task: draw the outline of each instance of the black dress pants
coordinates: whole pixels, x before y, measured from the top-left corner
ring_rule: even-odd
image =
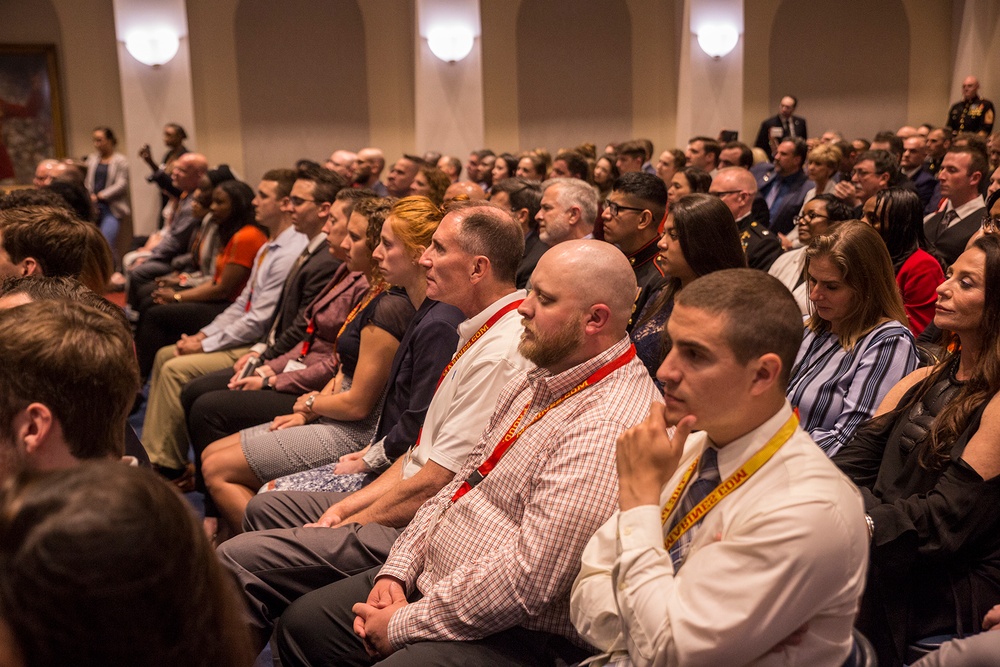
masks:
[[[409,644],[382,660],[370,657],[353,630],[354,614],[351,610],[354,603],[366,601],[381,567],[380,566],[304,595],[292,604],[279,619],[275,632],[276,647],[283,667],[334,665],[343,666],[378,665],[382,667],[468,667],[472,665],[507,665],[521,667],[552,667],[558,658],[573,663],[588,657],[589,653],[559,636],[515,627],[475,641],[431,641]],[[409,598],[412,603],[419,598],[418,594]]]
[[[230,305],[230,301],[216,301],[214,302],[185,302],[157,305],[149,308],[141,318],[136,335],[136,348],[140,366],[141,377],[146,380],[151,373],[156,353],[163,347],[177,342],[183,334],[192,335],[209,324]]]

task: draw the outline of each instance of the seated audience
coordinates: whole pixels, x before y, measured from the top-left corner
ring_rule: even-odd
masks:
[[[288,286],[296,285],[298,276],[288,276],[295,266],[300,273],[308,264],[297,260],[326,244],[322,229],[327,218],[319,214],[328,209],[325,199],[334,197],[341,181],[328,181],[329,187],[322,188],[319,180],[300,179],[295,181],[290,198],[303,199],[303,194],[310,200],[297,207],[288,215],[280,208],[284,195],[279,197],[279,175],[269,171],[259,183],[256,197],[255,222],[268,232],[269,239],[259,250],[252,263],[251,275],[241,293],[232,304],[194,335],[184,336],[175,344],[163,346],[155,355],[150,381],[149,397],[143,424],[143,441],[151,460],[162,474],[187,489],[193,481],[193,467],[188,462],[188,442],[180,393],[187,382],[210,372],[227,368],[249,351],[249,346],[267,331]],[[322,275],[328,275],[329,264],[323,262]]]
[[[246,667],[253,663],[246,631],[238,621],[235,594],[183,499],[149,472],[110,463],[91,463],[71,469],[45,474],[23,474],[0,492],[0,659],[10,667],[39,667],[119,665],[134,667],[163,667],[182,665],[197,667]]]
[[[735,220],[740,233],[740,239],[747,257],[747,265],[751,268],[767,271],[783,250],[778,236],[769,230],[763,216],[766,212],[766,205],[763,214],[759,215],[755,209],[757,187],[756,180],[750,171],[743,168],[732,167],[719,170],[709,186],[707,192],[719,198],[729,209]]]
[[[665,405],[652,404],[645,422],[623,433],[617,442],[618,511],[589,539],[572,593],[570,611],[574,625],[586,641],[604,651],[613,665],[732,665],[761,664],[842,665],[852,649],[852,624],[865,581],[867,547],[862,506],[858,491],[827,460],[802,428],[784,395],[789,371],[801,338],[800,316],[793,299],[778,281],[758,270],[722,270],[697,279],[679,293],[667,329],[673,347],[657,373],[665,388]]]
[[[513,277],[518,259],[520,228],[505,211],[494,207],[471,206],[447,213],[421,260],[428,269],[428,296],[444,299],[470,317],[460,325],[459,348],[432,399],[418,441],[410,445],[408,455],[397,459],[376,481],[353,493],[280,491],[256,496],[247,507],[246,524],[254,529],[220,545],[222,562],[236,574],[247,600],[248,624],[257,631],[258,648],[270,637],[273,622],[291,602],[306,593],[383,563],[393,542],[421,505],[452,480],[488,423],[499,394],[507,382],[533,366],[517,352],[521,330],[521,316],[516,310],[526,294],[513,288]],[[308,526],[325,526],[331,530],[314,531]],[[344,464],[338,464],[329,474],[334,475]],[[285,547],[294,543],[294,552]]]
[[[799,411],[803,427],[829,457],[837,453],[861,424],[871,418],[879,404],[893,386],[916,367],[917,358],[913,337],[907,328],[905,311],[893,277],[894,273],[886,247],[874,230],[863,222],[844,222],[831,233],[814,239],[806,251],[806,270],[813,309],[806,321],[803,341],[791,373],[788,389],[789,400]]]
[[[549,175],[550,178],[564,177],[571,178],[575,178],[589,182],[591,182],[589,165],[586,159],[580,154],[574,151],[560,151],[553,160],[552,168]]]
[[[453,480],[422,506],[393,547],[386,564],[301,596],[283,613],[275,631],[277,653],[283,664],[373,664],[394,665],[467,663],[538,664],[539,660],[575,662],[584,656],[568,617],[568,594],[587,536],[610,515],[617,496],[611,443],[625,429],[639,422],[657,396],[651,381],[634,354],[625,332],[636,284],[630,266],[618,250],[596,240],[563,243],[543,255],[532,277],[533,290],[518,309],[526,323],[519,350],[540,368],[516,376],[501,393],[488,426]],[[525,423],[524,407],[534,402],[537,412]]]
[[[200,453],[212,442],[228,435],[291,412],[299,395],[321,389],[336,376],[339,365],[336,349],[336,339],[353,308],[361,301],[369,287],[372,266],[370,254],[378,239],[365,239],[368,252],[347,256],[353,244],[347,233],[348,223],[357,203],[375,197],[370,190],[349,188],[340,191],[323,228],[328,240],[316,249],[327,257],[312,255],[299,270],[304,285],[296,291],[297,280],[293,278],[288,294],[283,294],[279,314],[268,333],[231,367],[188,381],[181,393],[181,402],[186,416],[187,432],[195,454],[195,465],[200,474]],[[315,278],[325,274],[330,261],[336,267],[333,276],[316,291],[310,285]],[[206,499],[206,514],[212,503]]]
[[[689,166],[675,171],[668,185],[668,209],[681,198],[692,193],[708,193],[712,182],[712,175],[696,167]]]
[[[164,346],[173,344],[184,336],[194,335],[202,328],[207,326],[236,300],[246,286],[259,250],[268,241],[268,235],[255,223],[254,192],[247,184],[229,179],[214,188],[211,210],[218,227],[219,247],[213,280],[189,289],[177,287],[160,287],[152,293],[154,305],[142,313],[137,329],[136,342],[140,363],[140,370],[144,378],[150,375],[156,353]]]
[[[1000,354],[996,332],[1000,326],[1000,238],[988,233],[974,242],[949,269],[947,279],[940,287],[934,324],[951,334],[951,353],[935,367],[919,369],[897,384],[885,399],[876,418],[858,430],[853,439],[833,460],[861,489],[868,515],[871,540],[871,569],[857,625],[876,647],[880,664],[893,665],[907,661],[907,646],[925,637],[979,632],[985,611],[1000,601],[1000,486],[1000,456],[996,439],[1000,382],[995,373]]]
[[[772,170],[760,176],[757,183],[759,193],[764,199],[770,214],[770,228],[772,232],[781,235],[787,234],[794,229],[793,218],[800,210],[807,193],[812,188],[809,178],[803,170],[807,155],[807,149],[804,139],[796,137],[782,140],[778,145],[774,155],[774,166]]]
[[[422,164],[410,185],[409,195],[424,196],[430,199],[435,205],[440,207],[444,201],[445,193],[452,182],[445,173],[436,167]]]
[[[818,195],[831,194],[835,187],[834,177],[837,173],[843,156],[838,148],[832,144],[821,144],[809,151],[807,156],[806,169],[808,179],[814,185],[806,192],[803,203],[807,203]]]
[[[653,282],[662,282],[663,271],[656,263],[659,230],[666,213],[667,189],[661,180],[654,175],[639,171],[625,173],[616,180],[602,213],[604,225],[604,240],[618,246],[632,265],[640,289]]]
[[[114,273],[114,259],[112,251],[103,235],[95,225],[85,225],[86,235],[84,261],[79,277],[80,282],[96,293],[102,294],[108,290],[111,278]]]
[[[124,453],[127,416],[139,385],[130,332],[123,322],[91,306],[73,302],[40,300],[25,303],[22,298],[21,304],[0,312],[0,397],[0,480],[23,468],[49,470],[70,467],[85,459],[106,458],[120,459]]]
[[[723,269],[746,267],[746,259],[735,223],[727,207],[717,198],[704,194],[695,194],[682,197],[667,215],[663,236],[659,242],[657,260],[667,279],[652,284],[640,292],[631,335],[639,357],[653,379],[668,350],[668,340],[665,335],[665,329],[677,294],[687,285],[700,276]]]
[[[138,309],[142,287],[171,272],[170,262],[177,256],[187,251],[190,245],[191,238],[198,226],[192,214],[192,202],[191,195],[207,174],[208,164],[205,156],[197,153],[184,153],[174,162],[171,174],[171,184],[181,192],[177,205],[170,218],[169,225],[164,228],[158,237],[159,241],[149,249],[149,254],[137,257],[132,265],[124,266],[128,272],[127,301],[133,310]]]
[[[505,179],[514,178],[517,170],[518,163],[518,159],[509,153],[503,153],[497,156],[492,170],[492,182],[491,195],[497,183]]]
[[[672,180],[673,174],[686,166],[687,160],[683,151],[677,148],[668,150],[662,152],[655,167],[656,175],[661,178],[668,187]]]
[[[852,219],[853,211],[839,199],[829,194],[822,194],[808,200],[803,206],[802,212],[795,219],[797,227],[797,238],[802,247],[794,248],[783,253],[775,259],[768,272],[782,282],[790,291],[798,304],[803,315],[809,315],[809,287],[805,270],[806,248],[814,239],[832,232],[843,221]]]
[[[929,244],[946,265],[952,264],[964,250],[969,239],[979,227],[984,208],[980,186],[989,171],[985,155],[979,151],[968,147],[953,147],[945,155],[937,175],[940,183],[940,196],[948,201],[941,210],[925,218],[925,234]]]
[[[614,155],[603,155],[596,160],[593,171],[593,182],[598,194],[598,203],[602,208],[611,190],[613,185],[620,175],[620,172],[616,164],[616,159]]]
[[[567,178],[558,178],[545,181],[541,184],[542,196],[539,210],[536,216],[540,240],[550,247],[565,241],[591,238],[597,216],[597,197],[593,188],[579,179]]]
[[[534,152],[526,152],[519,155],[518,165],[515,174],[516,177],[539,182],[546,180],[547,172],[547,166],[545,160]]]
[[[437,378],[453,352],[457,334],[455,327],[463,318],[458,310],[426,297],[426,270],[417,263],[442,217],[440,212],[427,198],[413,197],[398,201],[389,212],[384,206],[370,213],[367,223],[356,208],[349,224],[349,235],[355,247],[350,251],[362,253],[366,236],[381,238],[372,256],[383,279],[396,287],[387,291],[385,283],[377,279],[349,321],[336,346],[342,362],[337,376],[320,392],[310,392],[297,400],[292,413],[210,444],[203,454],[203,472],[207,486],[229,533],[239,532],[245,506],[264,482],[292,473],[305,471],[332,462],[373,442],[361,458],[367,471],[380,472],[412,444],[431,398]]]
[[[937,296],[936,289],[945,279],[939,260],[928,253],[924,234],[922,206],[918,195],[914,191],[898,188],[890,188],[878,192],[875,197],[866,202],[864,208],[865,219],[877,230],[887,247],[908,320],[908,325],[915,338],[919,336],[933,318]]]
[[[78,220],[64,208],[45,206],[33,206],[25,208],[15,208],[0,210],[0,278],[28,276],[65,277],[78,277],[83,269],[87,246],[87,233],[86,224]]]
[[[524,238],[524,252],[516,273],[516,288],[523,289],[527,286],[530,276],[542,254],[550,247],[540,240],[536,218],[541,206],[542,193],[541,184],[518,178],[495,180],[490,196],[490,202],[510,211],[520,224]]]

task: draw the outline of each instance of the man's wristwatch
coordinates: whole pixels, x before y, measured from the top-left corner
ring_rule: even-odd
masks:
[[[313,412],[313,405],[318,394],[313,394],[306,399],[304,404],[307,409],[311,412]]]
[[[271,382],[271,376],[266,376],[262,378],[262,389],[267,390],[272,389]]]
[[[182,301],[181,294],[180,292],[175,292],[173,295],[173,299],[174,301],[179,303]]]

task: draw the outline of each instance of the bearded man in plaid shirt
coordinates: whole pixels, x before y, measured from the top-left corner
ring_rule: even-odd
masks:
[[[385,565],[302,596],[282,615],[276,630],[276,649],[283,665],[370,665],[481,664],[552,665],[557,657],[573,661],[589,654],[569,620],[569,593],[587,539],[616,509],[618,491],[614,457],[616,438],[626,429],[642,421],[658,394],[625,333],[637,285],[630,265],[617,247],[599,241],[584,240],[560,244],[543,255],[532,276],[532,290],[519,309],[525,323],[519,351],[538,367],[513,379],[502,391],[488,426],[455,479],[424,505],[394,545]]]

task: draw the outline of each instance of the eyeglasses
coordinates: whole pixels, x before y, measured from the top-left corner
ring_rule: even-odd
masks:
[[[793,219],[794,224],[798,224],[803,221],[810,223],[817,219],[829,219],[828,216],[822,215],[813,212],[809,212],[811,213],[796,215]]]
[[[982,230],[986,233],[996,234],[1000,230],[1000,216],[991,216],[988,214],[984,214],[981,224]]]
[[[732,190],[730,191],[709,191],[708,195],[709,194],[716,197],[721,199],[722,197],[727,196],[733,194],[739,194],[743,192],[739,190]]]
[[[297,207],[302,205],[303,203],[310,202],[316,202],[316,199],[306,199],[296,196],[290,196],[289,199],[292,205]]]
[[[854,169],[850,172],[852,177],[856,176],[859,178],[864,178],[877,172],[872,170]]]
[[[606,203],[606,209],[612,217],[617,217],[621,211],[631,211],[640,212],[648,210],[644,208],[623,206],[618,204],[615,202],[608,200]]]

